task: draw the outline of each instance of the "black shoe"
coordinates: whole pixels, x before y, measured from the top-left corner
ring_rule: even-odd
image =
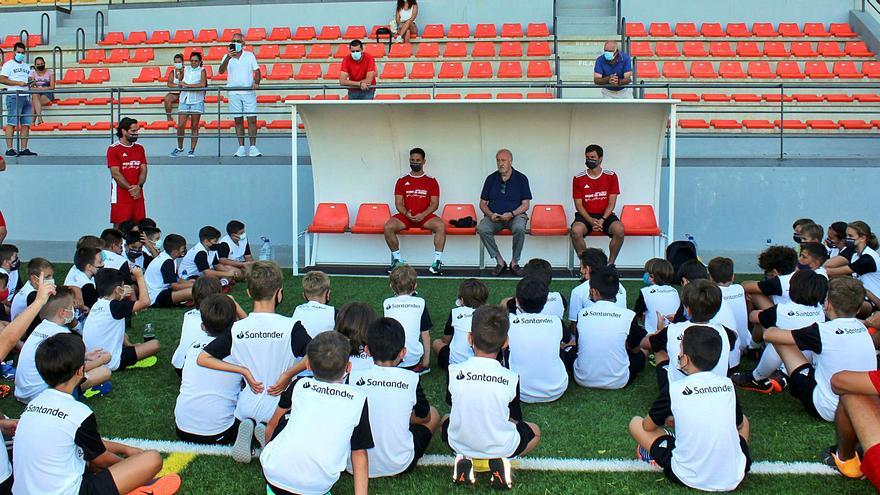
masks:
[[[789,384],[789,380],[788,376],[781,371],[777,370],[770,378],[771,381],[776,381],[779,385],[781,390],[785,390]]]
[[[502,263],[504,264],[497,264],[495,268],[493,269],[492,274],[494,276],[500,276],[503,272],[507,270],[508,266],[506,263]]]
[[[508,490],[512,488],[512,480],[511,465],[509,460],[505,458],[489,459],[489,469],[491,477],[490,483],[493,488],[501,490]]]
[[[455,461],[452,481],[456,484],[465,485],[472,485],[476,482],[472,459],[461,455],[457,455]]]
[[[768,379],[757,380],[753,376],[751,372],[746,373],[736,373],[730,378],[736,386],[742,389],[767,394],[782,392],[782,386],[774,380]]]
[[[432,274],[437,275],[442,275],[442,262],[438,260],[433,263],[429,268],[429,272]]]
[[[524,273],[523,269],[520,265],[516,264],[511,264],[510,266],[510,270],[513,275],[517,277],[522,277]]]
[[[9,156],[11,157],[18,156],[18,154],[15,150],[10,148],[5,152],[5,156]]]
[[[20,156],[37,156],[37,153],[33,152],[30,150],[26,148],[25,149],[20,151],[18,154]]]

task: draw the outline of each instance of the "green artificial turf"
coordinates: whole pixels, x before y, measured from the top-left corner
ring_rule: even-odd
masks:
[[[620,391],[587,390],[571,383],[564,397],[552,404],[523,405],[524,418],[542,427],[542,444],[529,456],[595,459],[634,459],[635,445],[625,429],[632,415],[645,415],[657,393],[654,368],[649,365],[632,386]],[[135,316],[130,336],[133,342],[140,341],[143,324],[151,322],[162,345],[158,363],[154,368],[132,370],[113,374],[113,392],[106,397],[86,400],[96,413],[100,432],[106,437],[176,440],[173,411],[180,382],[169,361],[178,341],[184,309],[148,310]],[[833,425],[810,418],[797,400],[786,394],[769,396],[739,391],[743,411],[751,419],[751,452],[754,460],[819,462],[822,449],[835,441]],[[544,472],[517,470],[515,492],[526,494],[643,493],[682,493],[687,492],[663,480],[660,473],[598,473]],[[237,464],[230,458],[199,456],[181,474],[183,480],[182,494],[265,494],[258,461],[245,465]],[[749,475],[739,491],[743,493],[872,493],[868,481],[851,481],[832,476],[806,475]],[[451,486],[449,468],[421,467],[408,476],[370,481],[372,493],[432,494],[488,492],[488,482],[483,478],[474,490]],[[337,307],[356,300],[370,303],[381,315],[381,301],[392,294],[385,278],[335,277],[331,277],[331,304]],[[432,337],[439,337],[455,299],[460,280],[437,278],[420,280],[418,293],[426,299],[434,325]],[[430,401],[443,414],[450,410],[444,401],[446,378],[444,372],[436,368],[421,380]],[[288,316],[301,301],[299,280],[285,271],[285,298],[278,311]],[[514,293],[516,280],[486,280],[490,288],[490,302],[496,302]],[[23,407],[10,396],[0,401],[0,410],[12,417],[19,417]],[[571,279],[554,280],[551,288],[567,296],[578,281]],[[231,293],[247,312],[252,306],[241,283]],[[352,493],[351,478],[345,474],[332,493]],[[634,303],[641,281],[626,282],[630,308]],[[450,451],[435,437],[427,453],[450,455]],[[68,267],[60,265],[54,279],[61,280]],[[744,361],[746,368],[755,363]]]

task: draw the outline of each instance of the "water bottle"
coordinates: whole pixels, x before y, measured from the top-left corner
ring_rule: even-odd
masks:
[[[153,323],[146,323],[143,330],[143,342],[147,342],[155,339],[155,334],[153,328]]]
[[[267,261],[272,259],[272,247],[269,238],[265,237],[261,237],[262,243],[259,256],[259,260],[263,261]]]

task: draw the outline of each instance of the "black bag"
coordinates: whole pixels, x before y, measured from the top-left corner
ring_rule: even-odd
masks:
[[[678,273],[681,265],[688,261],[698,259],[696,246],[691,240],[682,240],[680,241],[675,241],[669,244],[666,249],[666,258],[674,267],[675,273]]]
[[[453,226],[460,228],[471,228],[477,225],[476,221],[470,216],[468,216],[458,219],[453,219],[448,222]]]

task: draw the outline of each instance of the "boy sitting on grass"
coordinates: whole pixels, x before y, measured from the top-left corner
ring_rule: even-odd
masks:
[[[523,278],[535,278],[542,281],[548,286],[548,291],[547,302],[540,312],[542,314],[555,316],[562,320],[566,312],[567,300],[558,292],[549,290],[550,285],[552,281],[552,267],[550,263],[544,259],[534,258],[524,265],[523,270]],[[517,311],[515,297],[510,297],[502,300],[502,305],[505,305],[510,313],[515,314]]]
[[[307,302],[296,307],[292,316],[293,320],[301,323],[312,338],[323,332],[333,330],[335,323],[336,309],[328,304],[330,299],[330,278],[322,271],[312,271],[305,274],[302,279],[303,297]]]
[[[417,275],[415,269],[408,265],[401,264],[395,267],[390,274],[390,286],[396,296],[383,300],[384,317],[396,319],[403,327],[406,333],[406,343],[407,353],[400,365],[421,375],[430,372],[430,330],[433,326],[425,299],[416,295],[417,283]]]
[[[199,242],[192,247],[185,255],[181,261],[178,270],[180,277],[186,280],[192,280],[204,275],[234,282],[236,278],[241,276],[241,271],[230,266],[220,265],[217,247],[220,237],[220,231],[212,226],[204,226],[198,231]]]
[[[467,336],[470,332],[473,312],[478,308],[486,304],[489,296],[489,289],[484,283],[476,279],[467,279],[460,284],[455,307],[451,310],[446,324],[444,328],[444,334],[442,338],[436,339],[432,342],[432,347],[438,358],[438,365],[443,369],[448,369],[449,364],[458,364],[465,361],[474,355]]]
[[[176,234],[168,234],[163,243],[163,251],[149,265],[145,272],[145,278],[152,308],[170,308],[192,299],[192,280],[180,280],[174,261],[186,255],[186,239]]]
[[[503,307],[487,305],[479,308],[473,314],[471,331],[467,336],[476,354],[463,363],[449,366],[449,379],[447,399],[451,407],[450,414],[442,419],[442,439],[456,454],[453,476],[453,483],[473,485],[476,481],[473,464],[475,459],[488,459],[492,486],[501,489],[510,489],[512,485],[510,458],[525,455],[540,443],[541,430],[537,425],[523,421],[520,403],[519,376],[501,365],[497,358],[498,353],[507,345],[510,322],[508,313]]]
[[[842,475],[851,479],[860,479],[865,476],[880,491],[880,450],[877,446],[880,442],[880,371],[875,370],[866,372],[841,371],[831,377],[832,391],[841,397],[835,420],[837,445],[826,448],[823,454],[823,459],[826,464],[836,469]],[[860,458],[858,446],[863,453]]]
[[[590,283],[591,273],[605,268],[608,264],[607,256],[601,249],[595,248],[586,248],[579,256],[580,263],[581,283],[571,291],[569,309],[569,327],[573,329],[576,327],[578,314],[584,309],[594,304],[590,299]],[[619,306],[623,308],[627,308],[627,297],[625,288],[621,283],[616,297],[614,302]]]
[[[99,297],[94,284],[94,276],[100,269],[104,268],[102,253],[101,249],[96,247],[78,247],[75,253],[74,264],[66,275],[63,285],[71,288],[74,294],[76,307],[84,316]]]
[[[722,305],[729,307],[736,327],[731,329],[736,331],[738,344],[742,350],[754,348],[753,340],[749,328],[749,317],[746,296],[742,285],[735,283],[734,264],[732,259],[724,257],[716,257],[711,260],[707,266],[709,279],[719,287],[722,293]]]
[[[15,458],[13,492],[23,494],[99,495],[125,493],[151,493],[166,495],[176,493],[180,486],[180,478],[174,473],[152,483],[148,490],[138,488],[153,481],[164,463],[158,451],[148,451],[101,439],[95,416],[89,407],[75,399],[72,395],[85,376],[85,346],[79,336],[59,333],[41,343],[36,353],[36,365],[41,377],[50,387],[35,398],[23,412],[17,428],[14,443]]]
[[[260,458],[269,495],[328,494],[350,459],[355,495],[366,495],[368,491],[369,463],[367,450],[374,447],[366,392],[359,387],[342,383],[351,366],[349,360],[350,342],[338,332],[323,332],[308,344],[307,356],[308,368],[315,376],[298,378],[286,388],[265,432],[268,443],[261,453]]]
[[[634,307],[635,314],[642,320],[644,328],[649,332],[656,331],[658,315],[668,315],[676,312],[680,304],[679,292],[672,286],[675,278],[675,271],[673,265],[667,260],[660,258],[652,258],[645,263],[643,281],[647,285],[639,290],[639,295]]]
[[[765,279],[761,281],[747,281],[742,284],[751,308],[760,310],[768,308],[774,304],[789,302],[789,292],[791,276],[797,267],[798,257],[797,251],[787,246],[771,246],[761,253],[758,258],[759,267],[764,271]]]
[[[221,237],[217,249],[220,264],[229,267],[235,268],[243,272],[251,266],[254,260],[250,250],[244,224],[236,220],[231,220],[226,227],[227,236]]]

